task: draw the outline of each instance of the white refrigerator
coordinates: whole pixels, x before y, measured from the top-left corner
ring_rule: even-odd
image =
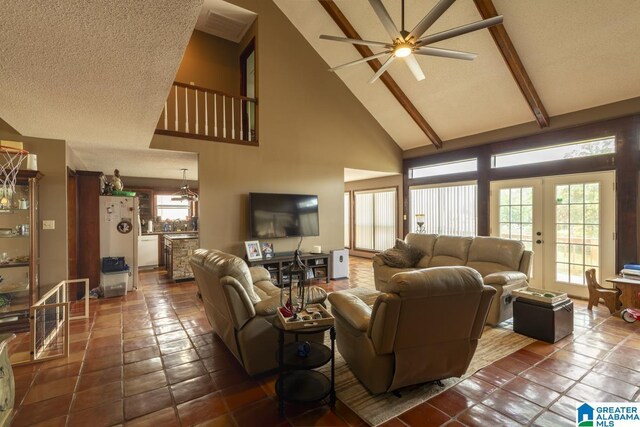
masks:
[[[134,197],[100,196],[100,257],[125,257],[125,263],[129,266],[131,274],[128,290],[137,289],[138,281],[138,237],[140,233],[140,227],[138,205],[138,199]]]

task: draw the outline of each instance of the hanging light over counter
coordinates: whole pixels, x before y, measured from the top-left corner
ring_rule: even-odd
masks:
[[[173,194],[171,200],[174,201],[180,201],[184,200],[193,201],[198,201],[198,195],[194,192],[189,189],[186,178],[186,173],[187,169],[181,169],[183,174],[183,183],[179,191]]]

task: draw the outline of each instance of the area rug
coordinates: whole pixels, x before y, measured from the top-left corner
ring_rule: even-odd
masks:
[[[535,341],[536,340],[514,333],[512,329],[499,327],[493,328],[486,326],[469,368],[462,378],[452,378],[443,381],[444,388],[432,383],[400,389],[401,397],[397,397],[390,393],[386,393],[374,396],[369,393],[352,373],[344,360],[336,349],[335,374],[336,394],[339,399],[371,426],[375,426],[385,422],[424,402],[451,387],[477,371]],[[319,369],[326,375],[330,376],[330,365],[328,364]]]

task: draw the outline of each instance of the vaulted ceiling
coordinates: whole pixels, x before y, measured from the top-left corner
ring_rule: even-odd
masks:
[[[637,35],[637,24],[640,20],[640,3],[626,0],[562,0],[493,0],[497,13],[504,16],[504,26],[538,95],[552,120],[554,116],[640,96],[640,80],[636,76],[640,66],[640,39]],[[437,47],[478,53],[475,61],[462,61],[436,57],[416,56],[426,76],[425,80],[417,81],[402,61],[395,61],[387,72],[418,111],[443,141],[534,121],[536,118],[505,62],[487,29],[433,44]],[[432,142],[382,82],[367,83],[374,72],[367,64],[359,64],[336,72],[346,85],[388,132],[401,148],[406,149],[427,145]],[[327,12],[319,0],[273,0],[276,4],[326,62],[328,69],[363,57],[352,45],[318,39],[321,34],[340,36],[346,35]],[[333,0],[335,4],[362,39],[388,41],[389,37],[367,0]],[[473,0],[457,0],[426,34],[431,34],[483,19]],[[406,29],[411,30],[438,1],[434,0],[406,0]],[[399,28],[402,3],[398,0],[383,0],[384,5]]]

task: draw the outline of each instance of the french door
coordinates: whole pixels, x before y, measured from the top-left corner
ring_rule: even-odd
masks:
[[[491,202],[490,206],[491,228],[491,235],[498,237],[521,241],[527,250],[531,250],[535,252],[530,277],[530,286],[539,288],[543,286],[543,265],[541,261],[544,257],[543,232],[543,179],[538,178],[534,179],[503,181],[495,181],[491,183]]]
[[[566,292],[571,295],[587,297],[588,291],[584,277],[584,270],[595,268],[600,282],[604,278],[615,274],[615,200],[614,171],[597,173],[566,175],[531,179],[493,182],[491,186],[491,235],[519,240],[535,252],[531,281],[532,286],[545,289]]]

